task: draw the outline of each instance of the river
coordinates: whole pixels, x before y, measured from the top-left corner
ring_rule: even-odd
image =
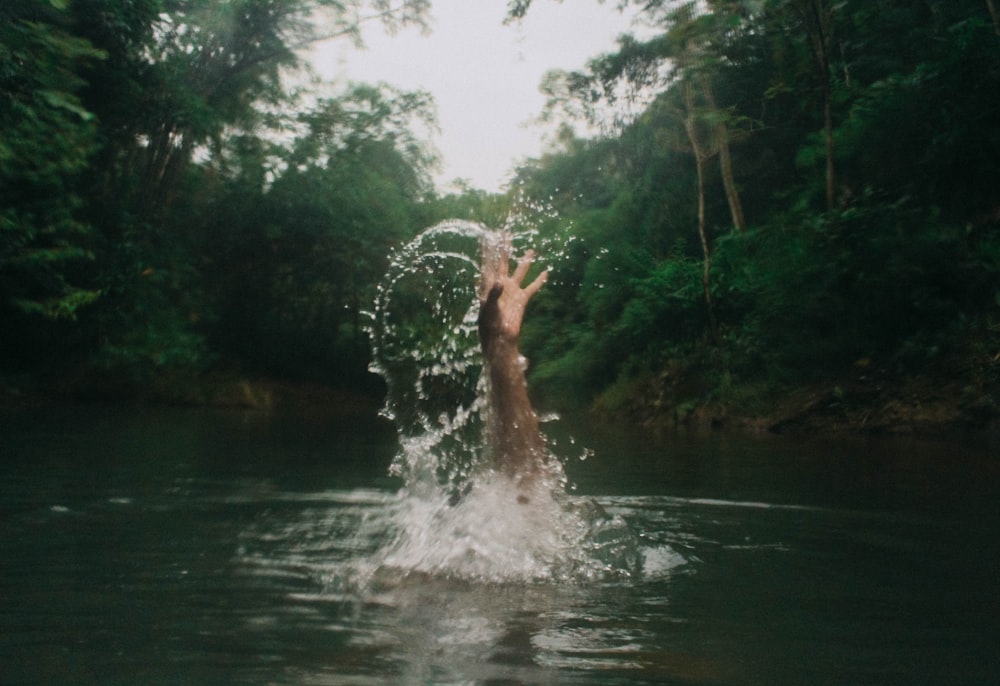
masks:
[[[566,451],[569,501],[590,502],[624,521],[640,543],[642,567],[629,573],[532,580],[461,579],[397,570],[389,578],[365,567],[389,537],[387,513],[401,508],[400,482],[386,475],[398,446],[392,426],[370,414],[311,411],[263,413],[200,409],[72,407],[0,413],[0,542],[0,680],[5,684],[568,684],[920,685],[1000,683],[1000,462],[989,445],[932,443],[902,438],[821,440],[732,433],[646,432],[563,420],[546,427],[558,451]],[[513,516],[499,505],[493,519]]]

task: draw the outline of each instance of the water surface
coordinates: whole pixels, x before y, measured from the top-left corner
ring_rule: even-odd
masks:
[[[400,512],[413,504],[387,472],[398,447],[392,426],[363,412],[341,417],[319,412],[271,414],[179,409],[118,409],[89,407],[7,413],[0,417],[3,445],[0,463],[0,618],[0,682],[14,684],[905,684],[994,684],[1000,679],[1000,570],[997,462],[988,448],[897,439],[826,442],[729,433],[658,435],[564,421],[545,427],[565,456],[572,504],[595,501],[612,516],[620,516],[638,539],[643,569],[581,578],[478,580],[380,566]],[[584,444],[594,451],[585,461],[576,458]],[[496,520],[517,517],[497,506]]]

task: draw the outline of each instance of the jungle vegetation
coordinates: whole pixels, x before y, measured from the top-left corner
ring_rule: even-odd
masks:
[[[1000,20],[994,0],[641,0],[642,31],[573,72],[551,72],[541,86],[550,102],[542,116],[561,125],[560,138],[539,159],[525,160],[500,197],[472,188],[443,196],[431,183],[435,154],[417,132],[435,124],[433,99],[380,84],[356,84],[336,90],[307,76],[300,49],[319,39],[357,40],[364,17],[398,26],[426,21],[431,2],[422,0],[7,0],[0,8],[0,370],[7,388],[33,386],[195,401],[191,380],[243,374],[371,389],[364,318],[391,250],[437,220],[453,216],[490,221],[512,204],[543,202],[553,209],[539,229],[543,236],[573,235],[527,321],[522,348],[532,357],[532,390],[546,406],[587,407],[645,418],[764,412],[805,388],[826,406],[847,405],[888,388],[928,396],[947,386],[965,418],[986,421],[1000,412]],[[509,21],[530,12],[531,0],[511,0]]]
[[[615,53],[596,57],[580,71],[548,75],[549,116],[601,125],[608,135],[581,141],[568,128],[560,147],[520,170],[519,181],[535,197],[550,197],[562,217],[572,217],[581,242],[567,267],[575,293],[549,293],[545,317],[532,316],[536,385],[547,393],[642,415],[664,411],[680,418],[714,405],[712,416],[772,410],[797,390],[811,389],[798,400],[846,413],[851,404],[892,403],[884,391],[917,395],[903,400],[914,407],[945,394],[967,419],[996,415],[1000,366],[1000,27],[993,2],[782,0],[641,3],[653,35],[643,40],[623,36]],[[633,98],[648,97],[638,117],[624,122],[613,117]],[[530,2],[517,2],[511,12],[526,12]]]

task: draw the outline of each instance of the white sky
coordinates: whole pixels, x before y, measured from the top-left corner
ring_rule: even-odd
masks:
[[[324,44],[315,51],[314,67],[326,80],[344,79],[371,83],[382,81],[404,90],[423,90],[431,93],[437,102],[440,132],[432,141],[442,156],[443,168],[434,179],[443,190],[452,180],[463,179],[486,191],[498,191],[509,179],[517,162],[541,154],[545,132],[538,124],[530,124],[543,110],[544,98],[538,89],[544,73],[552,68],[581,69],[590,58],[614,49],[616,37],[630,30],[630,19],[618,12],[610,1],[600,5],[596,0],[535,0],[523,22],[503,25],[507,0],[433,0],[431,33],[424,35],[412,27],[389,37],[375,23],[366,27],[364,38],[368,49],[359,52],[344,40]]]

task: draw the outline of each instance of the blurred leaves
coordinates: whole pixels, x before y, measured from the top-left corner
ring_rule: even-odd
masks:
[[[53,319],[72,319],[99,294],[76,277],[77,263],[94,258],[89,246],[92,229],[81,217],[80,177],[98,143],[93,115],[80,100],[79,93],[85,82],[77,75],[78,65],[99,60],[105,55],[87,41],[69,34],[64,3],[13,1],[0,8],[0,202],[0,296],[4,306]]]

